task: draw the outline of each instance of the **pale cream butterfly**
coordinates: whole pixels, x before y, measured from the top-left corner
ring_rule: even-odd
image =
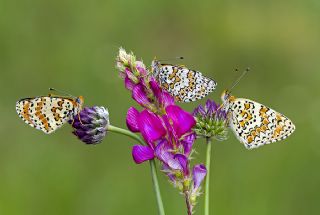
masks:
[[[42,96],[30,98],[24,98],[16,102],[16,110],[20,118],[29,125],[46,133],[49,134],[53,132],[70,120],[73,120],[74,116],[79,115],[79,113],[82,109],[83,101],[84,101],[82,96],[74,97],[68,94],[68,97],[60,96],[54,96],[50,94],[47,96]],[[50,88],[50,90],[57,90]],[[57,92],[62,92],[61,90]]]

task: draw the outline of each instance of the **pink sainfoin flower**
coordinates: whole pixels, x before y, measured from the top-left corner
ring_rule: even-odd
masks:
[[[123,78],[124,82],[126,88],[131,91],[133,99],[140,105],[144,108],[148,110],[157,114],[164,114],[166,106],[174,104],[174,99],[168,92],[162,91],[156,81],[149,73],[142,61],[137,61],[133,53],[127,54],[124,49],[120,48],[118,56],[116,60],[116,67],[120,72],[120,77]]]
[[[139,105],[143,107],[143,111],[139,111],[133,107],[129,108],[126,119],[127,127],[133,132],[140,132],[147,145],[137,145],[133,146],[132,153],[134,161],[138,164],[155,158],[162,162],[162,169],[166,174],[174,185],[185,195],[188,204],[188,210],[191,212],[196,202],[196,198],[200,193],[200,186],[206,174],[206,169],[204,165],[200,164],[193,167],[192,172],[190,169],[190,162],[192,150],[192,146],[196,136],[192,129],[196,123],[195,119],[191,114],[174,104],[174,98],[167,92],[161,89],[155,79],[150,75],[142,61],[137,61],[133,53],[127,54],[124,50],[120,48],[116,66],[120,73],[120,77],[124,78],[125,87],[132,92],[132,97]]]

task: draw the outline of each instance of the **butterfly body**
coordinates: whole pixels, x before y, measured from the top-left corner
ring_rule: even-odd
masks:
[[[213,91],[216,87],[217,83],[213,80],[204,76],[199,71],[191,70],[181,65],[161,64],[159,61],[155,60],[152,63],[152,71],[153,77],[157,80],[161,87],[163,89],[170,93],[177,101],[182,102],[189,102],[198,100],[203,98]]]
[[[32,127],[41,130],[46,133],[49,134],[53,132],[59,128],[64,124],[70,120],[81,111],[83,102],[83,98],[81,96],[77,98],[66,97],[46,96],[41,96],[43,97],[26,98],[19,100],[16,104],[16,110],[20,118]]]
[[[282,114],[277,112],[270,108],[257,102],[248,99],[240,98],[236,98],[228,93],[226,90],[222,95],[222,99],[224,108],[227,112],[229,123],[231,129],[239,140],[241,142],[245,145],[246,148],[250,149],[259,147],[263,145],[282,140],[286,138],[294,132],[295,126],[292,121]]]

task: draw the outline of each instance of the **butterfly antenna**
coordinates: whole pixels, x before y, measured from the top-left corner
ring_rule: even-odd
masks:
[[[49,88],[50,91],[54,91],[59,93],[62,94],[75,98],[76,98],[76,97],[68,93],[61,90],[58,90],[54,88]]]
[[[240,76],[234,83],[229,90],[231,93],[231,91],[240,81],[246,74],[246,73],[250,71],[250,70],[248,67]],[[234,70],[237,72],[238,70],[239,69]]]
[[[179,56],[174,58],[169,59],[171,58],[165,59],[160,59],[160,60],[155,57],[154,60],[161,61],[166,61],[179,59],[180,60],[184,59],[184,57],[183,56]],[[148,68],[147,66],[148,73],[145,75],[141,77],[145,77],[151,74],[152,73],[151,70],[151,66],[149,66]]]
[[[158,60],[160,59],[156,59],[159,61],[164,61],[177,60],[181,60],[185,58],[182,56],[178,56],[178,57],[163,59]]]

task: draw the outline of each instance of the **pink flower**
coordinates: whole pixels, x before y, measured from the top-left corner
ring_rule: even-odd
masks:
[[[120,71],[120,75],[124,80],[126,88],[132,92],[132,98],[144,109],[140,112],[132,106],[128,110],[126,120],[127,127],[133,132],[139,132],[147,145],[134,145],[132,149],[133,160],[138,164],[157,158],[162,164],[162,170],[179,190],[185,194],[186,198],[190,198],[193,194],[198,195],[201,182],[207,173],[204,165],[200,164],[194,166],[193,171],[190,170],[190,156],[192,152],[192,147],[197,135],[193,131],[196,121],[194,116],[175,104],[174,99],[170,94],[161,88],[152,75],[150,75],[145,66],[141,61],[135,61],[135,56],[132,54],[128,54],[121,48],[117,61],[117,67]],[[189,199],[187,201],[194,202]]]
[[[190,149],[194,140],[194,133],[190,133],[193,126],[195,125],[195,121],[191,114],[188,113],[179,107],[175,105],[171,105],[166,108],[167,113],[161,117],[145,109],[140,114],[136,109],[132,107],[128,110],[126,122],[129,129],[134,132],[140,132],[147,144],[152,149],[162,140],[166,140],[167,144],[183,149],[181,153],[185,153],[188,156],[191,150]],[[135,161],[144,161],[150,158],[149,154],[134,152],[132,156],[139,156],[139,158],[134,158]],[[177,138],[174,142],[168,137],[177,135]],[[170,123],[166,125],[165,120],[172,122],[172,126]],[[181,138],[183,135],[189,133],[191,134]],[[132,150],[141,150],[141,148],[135,148]],[[146,158],[140,157],[146,154]],[[160,161],[161,159],[160,155],[159,157]]]

